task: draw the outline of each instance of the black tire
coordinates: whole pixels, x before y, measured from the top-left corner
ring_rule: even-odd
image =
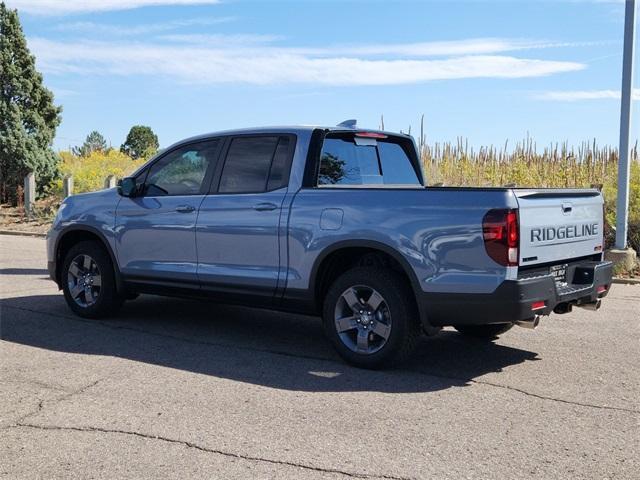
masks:
[[[411,287],[405,277],[391,270],[377,267],[357,267],[346,272],[336,279],[325,296],[323,306],[323,323],[326,334],[342,358],[347,362],[357,367],[369,369],[378,369],[400,364],[410,356],[421,333],[418,311]],[[335,316],[343,297],[343,293],[349,289],[357,286],[371,289],[379,293],[384,300],[380,307],[388,317],[390,329],[387,333],[387,338],[377,351],[370,353],[358,353],[347,346],[338,332]],[[379,338],[370,329],[368,338]],[[362,328],[360,325],[355,334]]]
[[[465,325],[453,326],[457,331],[463,335],[483,340],[491,341],[495,339],[500,335],[511,329],[515,325],[512,323],[502,323],[500,324],[472,325]]]
[[[113,265],[110,257],[102,245],[94,241],[82,241],[72,247],[68,252],[64,260],[61,275],[64,297],[71,310],[78,315],[85,318],[101,318],[115,314],[122,305],[124,298],[117,292]],[[69,270],[73,261],[80,255],[85,255],[90,257],[97,267],[97,271],[101,277],[100,286],[94,297],[92,304],[82,305],[73,297],[69,280]]]

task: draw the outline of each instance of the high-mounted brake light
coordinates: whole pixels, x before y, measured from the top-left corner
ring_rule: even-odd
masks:
[[[519,238],[518,215],[516,209],[493,209],[486,213],[483,219],[483,237],[486,251],[491,258],[501,265],[508,266],[517,266],[519,254]]]
[[[366,138],[387,139],[387,135],[382,134],[374,132],[358,132],[354,136]]]

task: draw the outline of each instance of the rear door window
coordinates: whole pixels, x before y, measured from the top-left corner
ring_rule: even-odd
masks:
[[[260,136],[256,137],[239,137],[233,138],[229,147],[219,184],[218,193],[258,193],[273,190],[287,186],[290,167],[290,138],[283,136]]]
[[[420,185],[420,181],[407,151],[408,148],[413,148],[412,144],[405,139],[397,139],[390,137],[361,140],[353,134],[328,134],[324,141],[320,157],[320,164],[318,180],[318,185]]]

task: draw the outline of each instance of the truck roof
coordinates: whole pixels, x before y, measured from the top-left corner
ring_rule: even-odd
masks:
[[[267,133],[281,134],[285,133],[296,134],[312,131],[316,129],[321,129],[331,131],[351,131],[355,132],[362,131],[373,132],[391,136],[401,136],[409,138],[411,137],[403,133],[393,132],[375,129],[361,128],[350,128],[342,126],[303,125],[296,125],[292,126],[271,126],[253,127],[237,129],[233,129],[211,132],[190,137],[176,142],[168,148],[193,141],[204,140],[212,137],[223,136],[253,134],[251,133],[262,134],[269,134]]]

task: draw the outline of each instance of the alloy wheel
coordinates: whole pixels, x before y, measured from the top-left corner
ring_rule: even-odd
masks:
[[[97,264],[93,258],[86,254],[78,254],[70,263],[67,275],[68,288],[70,295],[77,304],[84,308],[90,307],[96,303],[100,294],[101,286],[101,273]]]
[[[391,331],[391,315],[386,302],[380,293],[370,287],[362,285],[358,285],[349,288],[342,293],[336,305],[334,319],[336,330],[343,344],[353,351],[360,354],[372,354],[380,350],[388,341]]]

